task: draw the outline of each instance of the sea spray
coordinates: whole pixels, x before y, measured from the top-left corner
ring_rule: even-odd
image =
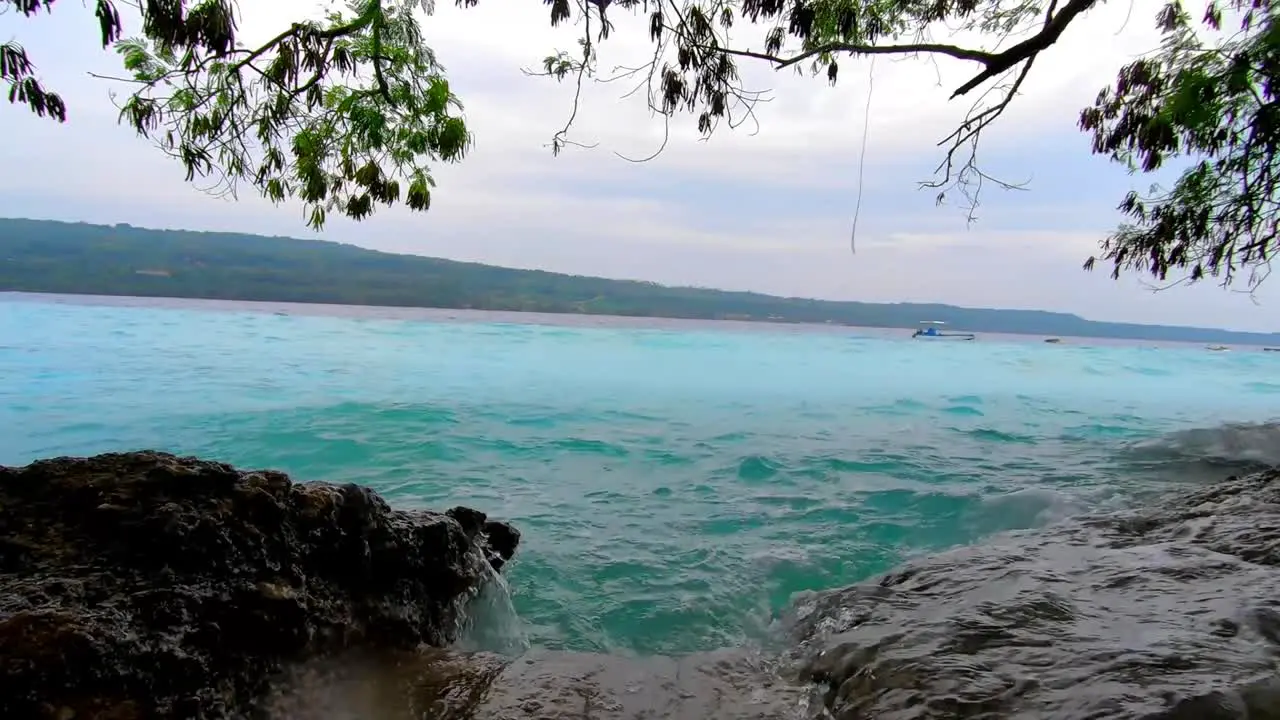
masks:
[[[457,648],[468,651],[485,651],[508,655],[517,655],[530,648],[530,642],[514,604],[511,589],[504,575],[494,569],[480,551],[469,553],[467,560],[483,578],[475,590],[459,601],[454,611],[460,625]]]

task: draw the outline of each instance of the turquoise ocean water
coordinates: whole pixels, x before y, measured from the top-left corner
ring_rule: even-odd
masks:
[[[1038,526],[1069,513],[1130,503],[1173,485],[1223,476],[1227,470],[1158,443],[1170,432],[1280,416],[1280,353],[1075,341],[1058,346],[1009,337],[968,343],[910,341],[906,332],[718,323],[184,301],[0,295],[0,464],[22,464],[46,456],[151,448],[288,471],[299,479],[361,482],[379,489],[392,503],[440,508],[463,503],[517,523],[525,542],[508,577],[522,635],[534,646],[643,653],[704,650],[760,638],[794,592],[845,585],[885,570],[908,555],[976,541],[998,530]]]

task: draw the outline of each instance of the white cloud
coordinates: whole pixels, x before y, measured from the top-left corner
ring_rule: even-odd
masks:
[[[1050,230],[990,231],[978,230],[970,232],[928,233],[894,232],[877,242],[873,246],[890,246],[917,253],[933,253],[941,250],[964,249],[1005,253],[1030,251],[1037,255],[1050,257],[1065,256],[1077,262],[1095,252],[1105,232],[1058,232]]]
[[[693,116],[672,119],[667,151],[653,166],[710,177],[767,173],[773,182],[854,186],[857,176],[847,170],[857,162],[864,131],[868,133],[868,163],[893,164],[905,153],[942,157],[933,145],[955,128],[976,96],[947,100],[952,90],[974,74],[974,65],[949,58],[882,58],[842,62],[839,86],[789,70],[777,71],[750,59],[740,62],[746,88],[771,90],[771,100],[755,107],[760,126],[749,122],[736,130],[722,129],[708,141],[699,141]],[[481,149],[540,149],[567,122],[575,84],[523,76],[519,67],[533,67],[554,48],[572,49],[580,28],[549,29],[546,6],[535,3],[512,5],[489,2],[466,11],[444,6],[426,26],[444,63],[451,68],[478,131]],[[1034,144],[1048,134],[1075,133],[1076,115],[1114,75],[1120,65],[1156,45],[1156,36],[1151,18],[1159,4],[1156,0],[1133,3],[1107,3],[1087,14],[1035,65],[1021,95],[987,138],[988,149]],[[600,146],[592,151],[569,149],[575,172],[614,172],[625,163],[611,153],[644,158],[663,143],[664,119],[650,115],[643,92],[624,100],[627,85],[586,82],[571,138]],[[641,65],[652,56],[643,17],[616,10],[611,18],[618,28],[598,49],[600,68]],[[761,48],[760,33],[742,39],[747,47]],[[863,123],[870,89],[870,126]],[[1027,157],[1026,171],[1035,170],[1034,157]],[[956,37],[955,42],[980,42],[972,38]]]
[[[927,172],[939,155],[933,143],[952,128],[968,106],[945,98],[972,70],[959,61],[875,61],[865,190],[856,256],[848,248],[867,95],[867,61],[843,61],[839,87],[744,62],[748,87],[773,87],[775,100],[759,107],[760,132],[719,132],[709,143],[695,140],[693,117],[677,118],[667,151],[651,163],[629,164],[612,153],[649,154],[663,138],[661,123],[649,117],[642,100],[622,101],[617,85],[588,84],[573,137],[601,145],[592,151],[570,149],[555,159],[544,146],[570,113],[572,86],[521,74],[554,49],[574,47],[575,28],[550,29],[547,5],[488,1],[465,11],[443,2],[424,27],[464,102],[478,143],[467,162],[437,169],[440,188],[427,216],[384,210],[363,224],[333,221],[324,236],[372,247],[524,267],[799,295],[879,301],[907,300],[1067,310],[1101,318],[1269,328],[1267,315],[1244,299],[1209,287],[1152,295],[1132,280],[1114,283],[1102,272],[1085,275],[1078,266],[1115,221],[1112,207],[1128,181],[1120,169],[1099,163],[1065,170],[1037,165],[1068,141],[1084,153],[1087,145],[1074,129],[1076,114],[1130,57],[1155,45],[1152,18],[1159,1],[1102,4],[1072,28],[1034,67],[1026,88],[987,140],[986,152],[1002,152],[1015,175],[1089,172],[1059,185],[1117,187],[1101,204],[1033,192],[986,208],[978,225],[968,229],[957,211],[940,211],[904,177]],[[0,110],[0,130],[13,139],[0,152],[0,164],[24,170],[0,177],[0,214],[308,236],[298,206],[274,207],[254,196],[233,204],[204,197],[182,182],[179,168],[118,126],[103,83],[84,77],[85,69],[111,70],[119,61],[95,48],[96,26],[88,10],[57,4],[54,16],[11,26],[40,63],[44,77],[71,101],[72,122],[61,128],[11,109]],[[601,67],[636,63],[650,54],[643,19],[614,11],[615,32],[599,49]],[[310,0],[242,3],[244,39],[262,38],[315,9]]]

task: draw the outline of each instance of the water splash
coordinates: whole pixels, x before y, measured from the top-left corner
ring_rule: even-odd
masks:
[[[496,570],[478,549],[467,556],[467,560],[482,579],[473,592],[468,594],[455,611],[460,624],[457,645],[461,649],[472,651],[484,651],[513,656],[528,650],[531,646],[528,634],[514,604],[511,588],[505,576]]]

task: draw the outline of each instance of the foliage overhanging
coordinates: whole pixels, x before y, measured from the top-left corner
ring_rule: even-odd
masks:
[[[1100,261],[1110,264],[1114,278],[1129,269],[1150,274],[1162,281],[1194,282],[1211,276],[1227,287],[1241,278],[1250,291],[1265,279],[1277,244],[1277,145],[1280,135],[1276,103],[1280,53],[1279,0],[1208,0],[1197,17],[1179,0],[1166,1],[1154,19],[1163,41],[1149,53],[1119,69],[1116,81],[1080,114],[1079,127],[1092,136],[1093,153],[1108,156],[1136,172],[1153,172],[1170,163],[1189,166],[1170,189],[1153,188],[1150,194],[1129,193],[1119,205],[1127,220],[1103,242],[1100,253],[1083,264],[1090,270]],[[802,68],[836,83],[842,63],[879,56],[946,56],[973,65],[972,77],[954,89],[951,98],[974,97],[966,117],[939,144],[944,151],[934,177],[920,184],[937,191],[939,200],[956,191],[973,207],[985,183],[1014,188],[982,171],[976,155],[981,137],[1015,100],[1041,54],[1050,53],[1065,31],[1102,0],[547,0],[552,25],[583,19],[579,53],[560,52],[545,59],[541,74],[560,79],[598,79],[595,47],[608,38],[607,8],[646,13],[654,52],[651,63],[623,70],[648,91],[650,109],[664,116],[692,113],[699,131],[708,136],[724,123],[734,127],[751,118],[760,94],[743,87],[738,62],[764,62],[778,69]],[[731,31],[745,23],[764,30],[762,49],[735,46]],[[962,46],[933,39],[944,25],[950,33],[977,34],[982,46]],[[566,146],[572,119],[552,140],[553,152]]]
[[[321,21],[296,21],[261,45],[249,47],[239,43],[232,0],[141,0],[136,8],[142,19],[141,36],[123,39],[121,19],[113,0],[95,0],[103,47],[113,46],[122,57],[127,77],[112,79],[129,84],[129,93],[119,103],[121,121],[183,164],[189,181],[202,180],[211,193],[232,194],[245,182],[276,203],[292,197],[304,203],[308,224],[319,230],[333,211],[360,221],[379,207],[401,203],[418,212],[429,209],[434,185],[429,163],[461,161],[473,140],[440,64],[423,39],[415,11],[432,12],[431,0],[352,0],[344,9],[330,12]],[[33,62],[19,44],[0,45],[0,79],[10,83],[9,101],[25,104],[37,114],[66,122],[69,110],[60,96],[40,85]],[[2,0],[27,17],[52,10],[55,0]]]
[[[415,12],[432,12],[432,0],[357,0],[317,21],[296,21],[260,46],[240,44],[231,0],[136,0],[142,35],[125,39],[115,0],[93,0],[102,43],[121,53],[131,90],[119,104],[121,120],[184,164],[189,180],[206,180],[212,192],[232,193],[246,181],[272,201],[302,200],[311,226],[319,228],[333,211],[358,220],[399,201],[415,211],[429,209],[433,184],[429,164],[462,160],[473,141],[442,68],[424,42]],[[1181,0],[1168,0],[1154,19],[1163,40],[1156,49],[1119,69],[1116,80],[1079,114],[1079,127],[1091,136],[1093,151],[1146,174],[1171,164],[1186,168],[1171,187],[1127,195],[1119,205],[1126,219],[1084,267],[1108,262],[1114,277],[1131,270],[1178,282],[1214,278],[1227,287],[1241,280],[1250,290],[1266,279],[1280,224],[1276,151],[1280,138],[1276,77],[1280,69],[1279,0],[1205,0],[1194,12]],[[976,158],[981,137],[1015,100],[1035,64],[1083,14],[1105,0],[546,0],[552,26],[580,21],[579,51],[549,56],[539,73],[559,79],[617,81],[597,74],[597,47],[611,36],[608,10],[643,13],[654,51],[650,63],[623,71],[647,91],[651,109],[667,117],[691,113],[703,135],[750,120],[761,93],[743,87],[738,63],[752,61],[809,71],[836,83],[842,63],[883,55],[947,56],[972,65],[974,74],[951,95],[974,99],[966,116],[940,144],[944,152],[934,177],[920,184],[944,195],[955,191],[974,205],[984,184],[1014,187],[983,172]],[[44,117],[67,121],[67,103],[40,83],[34,63],[19,43],[0,44],[0,80],[9,87],[9,99]],[[56,0],[0,0],[0,5],[30,18],[51,11]],[[736,47],[729,35],[742,24],[764,31],[761,49]],[[938,42],[933,35],[941,28],[980,36],[978,47]],[[554,153],[564,149],[579,109],[576,97],[568,123],[551,140]],[[478,0],[455,0],[468,8]]]

